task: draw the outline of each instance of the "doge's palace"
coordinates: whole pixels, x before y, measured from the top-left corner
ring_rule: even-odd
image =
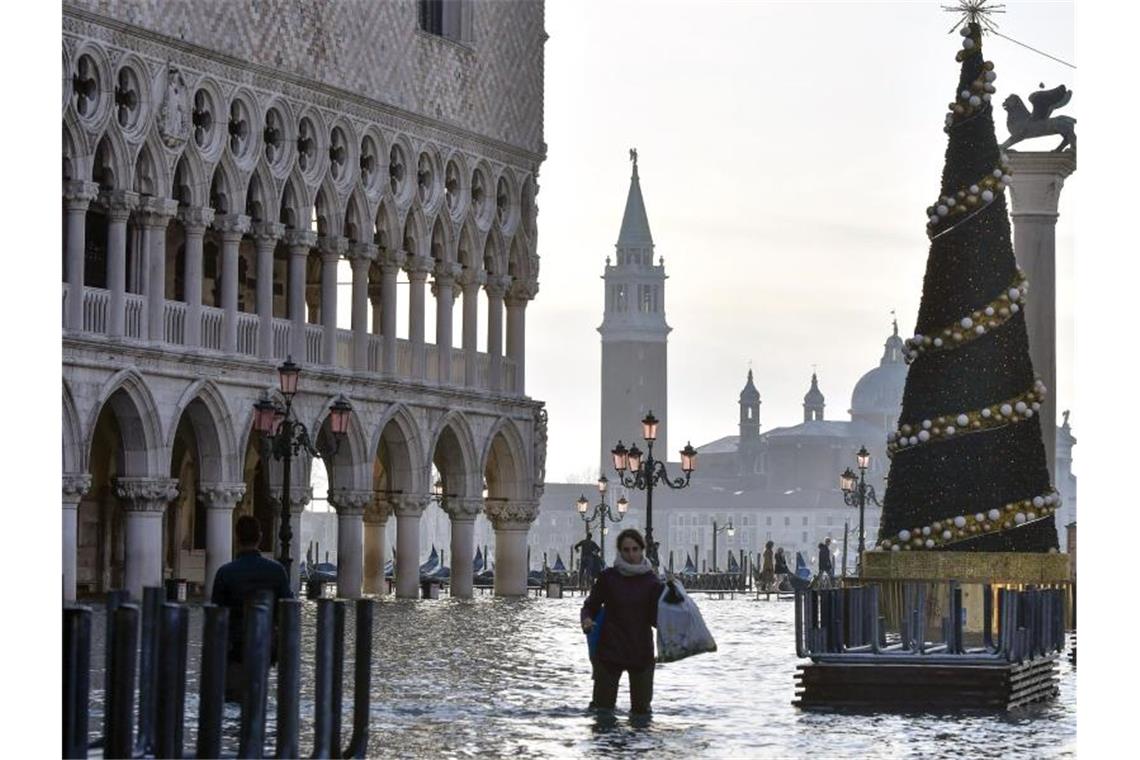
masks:
[[[196,2],[64,0],[62,26],[63,218],[63,526],[64,598],[127,587],[133,596],[169,577],[187,578],[208,591],[217,568],[232,557],[232,523],[239,514],[253,514],[263,525],[263,552],[276,552],[283,474],[252,426],[255,402],[279,399],[277,367],[289,357],[303,368],[294,408],[325,458],[294,460],[289,499],[296,537],[313,466],[328,468],[329,500],[337,512],[338,594],[383,593],[387,521],[396,522],[396,595],[417,596],[420,517],[434,498],[451,520],[452,595],[472,595],[473,521],[483,513],[494,527],[498,595],[525,595],[526,543],[544,485],[546,411],[524,392],[526,307],[538,290],[536,179],[547,148],[542,140],[544,13],[542,2],[396,0],[375,3],[267,0],[200,0]],[[328,408],[341,397],[353,406],[348,431],[334,452]],[[294,539],[292,579],[304,549]]]

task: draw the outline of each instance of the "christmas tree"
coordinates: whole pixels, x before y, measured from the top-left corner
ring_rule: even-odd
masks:
[[[962,28],[961,70],[957,90],[944,126],[949,137],[939,198],[927,211],[930,246],[915,334],[905,342],[909,368],[898,429],[887,438],[892,462],[884,501],[878,548],[885,550],[931,550],[1048,552],[1058,547],[1053,515],[1061,500],[1050,484],[1038,412],[1046,390],[1032,372],[1024,313],[1027,285],[1015,262],[1005,199],[1010,170],[998,148],[992,116],[995,70],[982,54],[982,32],[977,14],[970,14]]]

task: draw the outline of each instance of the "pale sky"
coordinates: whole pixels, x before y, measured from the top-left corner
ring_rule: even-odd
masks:
[[[546,402],[550,417],[547,480],[579,479],[595,470],[599,431],[600,335],[603,259],[613,253],[629,183],[628,148],[637,146],[642,189],[658,256],[666,258],[666,319],[673,329],[669,339],[669,450],[672,459],[688,439],[696,446],[737,432],[737,398],[751,360],[761,398],[761,431],[802,421],[802,399],[816,364],[828,419],[845,419],[856,380],[879,362],[895,308],[903,337],[913,333],[928,250],[925,209],[938,194],[946,140],[941,125],[957,84],[959,35],[946,34],[956,19],[933,2],[854,3],[632,2],[607,1],[546,4],[545,138],[549,155],[540,172],[539,217],[540,292],[527,311],[527,393]],[[1082,185],[1079,171],[1064,184],[1057,232],[1058,410],[1072,408],[1074,206]],[[1076,91],[1064,114],[1079,115],[1082,101],[1074,70],[998,37],[986,37],[984,51],[998,73],[995,101],[1063,83]],[[1075,65],[1072,3],[1008,3],[998,22],[1002,33]],[[1051,150],[1060,140],[1052,137],[1021,143],[1021,149]],[[1004,109],[995,110],[999,143],[1006,138]],[[1079,435],[1082,416],[1076,409],[1071,422]]]

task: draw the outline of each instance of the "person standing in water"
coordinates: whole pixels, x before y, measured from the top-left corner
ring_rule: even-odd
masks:
[[[646,715],[651,712],[655,663],[652,627],[656,625],[658,601],[665,586],[645,556],[646,541],[637,529],[630,528],[622,531],[617,538],[618,555],[612,567],[606,568],[598,577],[582,607],[580,615],[582,630],[587,634],[592,631],[599,612],[605,607],[605,615],[594,659],[594,680],[591,708],[612,710],[615,706],[620,678],[623,671],[628,673],[631,707],[630,714]]]

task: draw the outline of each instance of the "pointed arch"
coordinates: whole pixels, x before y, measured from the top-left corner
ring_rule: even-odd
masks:
[[[408,407],[400,403],[395,403],[384,413],[370,449],[373,463],[381,459],[382,448],[386,448],[388,463],[388,489],[405,493],[417,493],[426,492],[427,488],[425,471],[430,471],[430,466],[425,467],[426,458],[418,424]]]
[[[429,252],[425,218],[420,204],[416,202],[409,210],[404,221],[403,230],[400,240],[400,248],[410,255],[425,255]]]
[[[394,203],[389,199],[385,198],[379,203],[375,217],[375,230],[373,242],[383,250],[390,250],[400,242],[403,238],[399,233],[399,222],[395,212]]]
[[[529,259],[526,253],[525,237],[521,229],[511,238],[507,267],[507,273],[519,282],[527,282],[531,281]]]
[[[481,268],[482,262],[480,254],[481,250],[479,246],[480,235],[472,220],[468,218],[464,222],[460,232],[456,249],[456,261],[465,268],[477,270]]]
[[[460,496],[472,496],[481,494],[481,472],[476,468],[480,458],[471,427],[465,416],[460,411],[451,410],[440,419],[429,437],[430,442],[428,461],[439,469],[447,482],[447,492]],[[440,467],[436,460],[441,456],[445,461],[445,467]]]
[[[354,188],[346,203],[346,210],[342,227],[344,236],[353,242],[370,242],[374,236],[374,230],[372,218],[368,211],[367,202],[359,186]]]
[[[371,488],[370,467],[371,459],[368,455],[368,442],[359,413],[354,409],[350,416],[348,429],[335,454],[324,459],[328,471],[330,488],[357,490],[367,490]],[[333,443],[333,437],[330,426],[330,407],[337,397],[326,397],[322,403],[321,412],[315,421],[312,429],[316,431],[316,441],[319,449],[326,451],[331,450]]]
[[[330,178],[327,174],[315,194],[314,209],[317,222],[317,234],[324,236],[341,236],[342,223],[344,218],[344,212],[339,201],[337,191]]]
[[[441,261],[454,262],[456,258],[455,249],[452,242],[454,237],[450,220],[445,212],[441,211],[437,214],[431,227],[432,231],[429,244],[429,254],[434,260]]]
[[[234,417],[224,397],[213,380],[200,379],[188,386],[181,396],[176,406],[166,445],[172,451],[179,423],[184,415],[188,415],[194,431],[200,459],[199,472],[205,482],[233,482],[241,479]]]
[[[206,207],[209,202],[210,183],[206,168],[201,159],[195,151],[185,150],[180,156],[175,166],[172,184],[170,191],[170,197],[176,199],[180,204],[198,208]]]
[[[114,129],[108,129],[102,136],[97,144],[92,172],[92,180],[98,183],[103,190],[125,190],[130,188],[133,176],[129,150],[120,134]]]
[[[79,125],[73,110],[69,109],[64,113],[62,127],[62,136],[64,160],[64,178],[74,180],[90,180],[91,176],[94,156],[86,133]]]
[[[311,214],[312,202],[309,197],[307,189],[303,180],[299,175],[295,174],[286,180],[281,193],[279,222],[294,230],[308,230]]]
[[[492,227],[487,236],[483,252],[482,264],[488,275],[506,274],[507,268],[506,251],[501,233],[497,227]]]
[[[135,477],[149,477],[162,476],[165,472],[166,450],[161,418],[152,394],[144,379],[134,368],[128,368],[117,373],[106,382],[97,397],[86,430],[94,431],[99,417],[105,406],[109,405],[119,423],[123,441],[123,458],[121,475]],[[88,440],[86,447],[89,456],[92,441]]]
[[[486,476],[489,498],[521,499],[530,497],[530,485],[529,463],[523,438],[514,421],[506,417],[500,417],[490,429],[480,461],[480,472]]]
[[[244,188],[239,172],[225,153],[221,160],[215,165],[211,176],[209,205],[218,215],[240,213],[244,208]]]
[[[275,219],[274,211],[280,207],[276,190],[276,185],[266,163],[262,159],[255,167],[251,173],[247,187],[244,213],[255,222],[269,222]]]
[[[62,440],[63,446],[62,457],[63,473],[87,473],[88,465],[87,449],[83,444],[85,436],[83,427],[74,400],[69,384],[65,378],[62,384]]]
[[[140,146],[135,163],[133,189],[142,196],[165,197],[164,193],[171,187],[171,177],[166,165],[166,155],[163,150],[154,148],[149,139]]]

